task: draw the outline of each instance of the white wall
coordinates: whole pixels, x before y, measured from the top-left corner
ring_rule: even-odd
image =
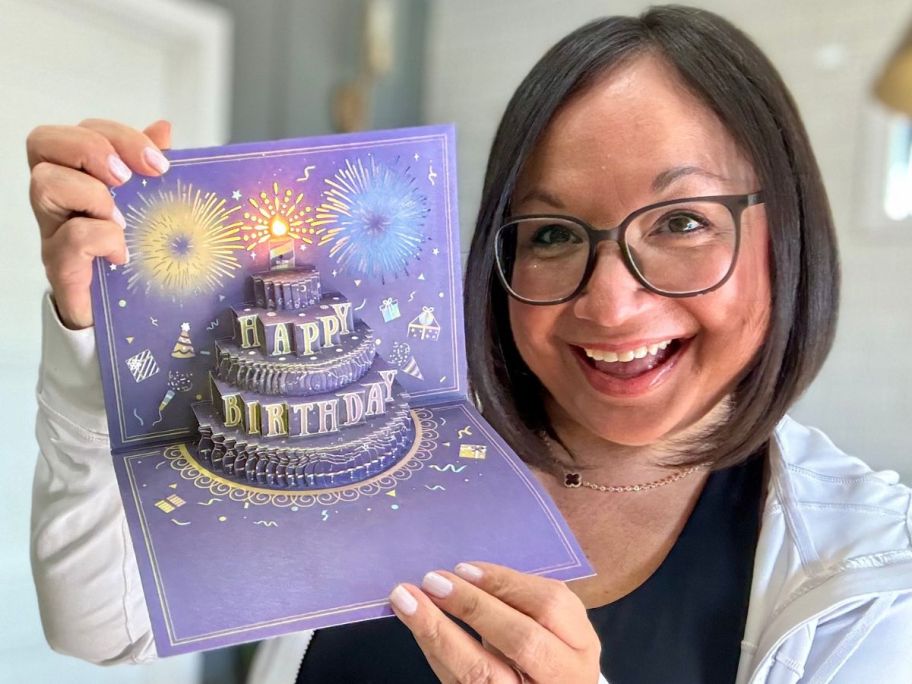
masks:
[[[27,201],[29,178],[24,143],[29,130],[41,123],[74,124],[89,116],[112,118],[142,127],[158,117],[170,118],[175,124],[175,145],[215,144],[227,138],[227,91],[231,25],[222,12],[177,0],[116,0],[0,0],[0,176],[0,204],[3,208],[0,289],[3,294],[4,320],[0,342],[0,404],[3,408],[3,449],[4,513],[0,518],[0,682],[149,683],[188,684],[198,679],[199,657],[180,657],[143,667],[104,669],[53,653],[43,638],[29,566],[28,539],[31,483],[37,449],[33,434],[35,405],[34,393],[40,350],[40,297],[47,286],[40,260],[39,233]]]
[[[903,349],[912,337],[912,234],[875,242],[875,235],[856,220],[854,207],[859,201],[859,173],[866,160],[861,144],[870,80],[912,19],[912,9],[906,0],[885,0],[863,3],[852,0],[771,0],[761,3],[748,0],[693,1],[689,3],[720,13],[751,35],[777,66],[797,100],[815,148],[831,198],[839,233],[844,269],[844,298],[836,346],[817,382],[792,412],[800,419],[823,428],[843,448],[861,456],[875,467],[897,469],[907,482],[912,482],[907,416],[912,414],[912,359]],[[426,84],[427,120],[457,122],[463,249],[467,249],[482,184],[487,153],[497,123],[511,93],[529,69],[552,43],[584,22],[606,14],[638,14],[648,6],[640,1],[547,0],[467,0],[434,4],[428,41],[429,61]]]

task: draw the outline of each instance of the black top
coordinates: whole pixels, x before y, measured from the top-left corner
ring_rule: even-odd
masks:
[[[678,539],[659,568],[639,588],[615,602],[587,611],[602,643],[601,670],[611,684],[709,684],[734,682],[740,654],[740,643],[745,625],[754,557],[759,528],[764,459],[756,457],[742,465],[712,473]],[[297,684],[332,682],[359,682],[379,684],[438,682],[407,628],[397,619],[382,619],[317,630],[300,667]]]

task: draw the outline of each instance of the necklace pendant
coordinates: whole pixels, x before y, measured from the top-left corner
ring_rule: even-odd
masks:
[[[578,473],[570,472],[565,473],[564,486],[567,488],[579,488],[581,485],[581,475]]]

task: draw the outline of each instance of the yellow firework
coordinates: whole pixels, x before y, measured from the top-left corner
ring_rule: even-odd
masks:
[[[311,211],[311,207],[305,206],[303,193],[295,195],[291,189],[280,190],[278,183],[274,182],[272,188],[274,193],[260,192],[259,198],[248,198],[251,210],[244,212],[243,238],[247,245],[247,250],[253,250],[259,245],[273,238],[289,237],[309,245],[313,244],[314,228],[310,225],[311,219],[306,215]]]
[[[243,250],[239,230],[242,223],[231,216],[240,210],[240,206],[226,207],[226,201],[212,192],[203,192],[178,181],[176,190],[161,190],[151,198],[138,194],[143,206],[129,206],[127,217],[129,230],[127,240],[131,259],[127,267],[128,287],[131,291],[141,287],[165,296],[177,297],[216,290],[241,267],[234,253]]]

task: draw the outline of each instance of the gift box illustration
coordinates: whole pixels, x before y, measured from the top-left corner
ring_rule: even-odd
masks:
[[[408,325],[408,336],[422,340],[437,341],[441,331],[441,327],[434,315],[434,308],[425,306],[419,315],[414,318]]]
[[[399,305],[398,300],[392,298],[386,298],[381,303],[380,308],[384,322],[390,322],[400,317]]]
[[[460,458],[475,459],[486,459],[487,448],[485,445],[463,444],[460,445],[459,456]]]
[[[452,127],[438,126],[168,152],[171,168],[163,177],[132,180],[117,189],[115,201],[126,217],[130,263],[116,270],[98,259],[93,281],[93,306],[113,457],[159,656],[213,648],[305,629],[392,615],[386,595],[398,581],[419,581],[427,570],[469,559],[489,560],[534,573],[572,580],[592,572],[567,526],[536,479],[468,402],[462,317]],[[421,310],[407,325],[395,324],[407,302]],[[222,578],[274,578],[244,583],[243,601],[238,601],[237,583]]]

